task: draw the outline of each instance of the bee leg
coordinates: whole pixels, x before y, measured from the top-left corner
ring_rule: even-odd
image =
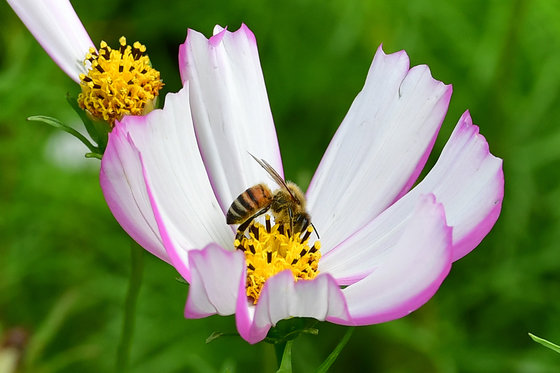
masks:
[[[249,218],[238,227],[237,230],[236,239],[240,241],[244,236],[245,232],[255,218],[265,213],[269,210],[270,206],[267,206]]]
[[[293,221],[293,213],[291,208],[288,208],[288,210],[290,221],[290,233],[292,234],[296,232],[294,232]]]

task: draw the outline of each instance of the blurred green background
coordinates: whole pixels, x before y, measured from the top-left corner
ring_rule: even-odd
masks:
[[[560,126],[560,2],[555,0],[365,1],[337,0],[234,1],[170,0],[165,2],[104,0],[74,2],[74,6],[96,45],[102,39],[115,46],[120,35],[146,44],[154,66],[161,70],[167,92],[180,89],[176,54],[189,26],[210,36],[214,24],[228,25],[232,31],[244,21],[255,33],[288,177],[306,186],[329,141],[361,86],[376,48],[382,42],[386,53],[406,49],[413,65],[428,63],[435,78],[455,86],[450,107],[430,162],[438,154],[462,112],[469,108],[494,154],[504,159],[506,191],[502,214],[493,231],[474,252],[454,264],[451,273],[433,299],[408,317],[389,323],[359,328],[332,368],[332,372],[559,372],[560,356],[528,339],[528,331],[560,343]],[[65,101],[66,92],[75,93],[77,86],[54,64],[7,5],[0,2],[0,167],[0,336],[12,335],[18,330],[28,335],[26,360],[29,372],[110,372],[114,367],[130,267],[130,242],[105,205],[98,183],[99,161],[81,158],[87,149],[69,136],[41,124],[26,122],[28,115],[44,114],[72,122],[78,120]],[[204,340],[213,331],[235,331],[233,317],[212,317],[200,320],[185,320],[182,315],[188,287],[176,281],[174,269],[146,253],[144,277],[138,300],[137,321],[130,362],[132,372],[170,372],[275,371],[274,348],[263,343],[252,347],[239,338],[222,338],[205,345]],[[294,371],[313,372],[345,333],[344,327],[321,323],[319,337],[302,336],[294,344]]]

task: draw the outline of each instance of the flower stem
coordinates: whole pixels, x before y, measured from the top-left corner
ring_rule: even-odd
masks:
[[[124,315],[123,326],[117,351],[116,372],[123,372],[127,371],[134,328],[136,305],[142,279],[143,267],[143,259],[144,251],[137,243],[131,242],[131,267],[128,290],[126,296],[123,317]]]
[[[349,327],[345,334],[339,343],[327,358],[321,365],[318,369],[316,373],[326,373],[328,370],[336,360],[338,356],[349,340],[355,328],[356,327]]]
[[[293,340],[289,340],[289,341],[278,343],[274,345],[275,347],[277,358],[279,362],[279,368],[276,373],[291,373],[292,371],[291,351],[292,349]]]

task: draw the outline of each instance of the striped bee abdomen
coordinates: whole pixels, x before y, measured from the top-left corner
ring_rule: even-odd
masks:
[[[270,206],[273,200],[273,196],[269,188],[264,184],[258,184],[247,189],[234,200],[228,210],[226,217],[227,224],[239,224],[254,216],[258,212]]]

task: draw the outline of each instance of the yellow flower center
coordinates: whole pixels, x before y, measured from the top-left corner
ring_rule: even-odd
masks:
[[[82,91],[78,98],[78,102],[81,108],[85,110],[96,119],[108,122],[113,127],[115,120],[119,120],[125,115],[143,115],[153,110],[159,91],[164,85],[160,78],[160,72],[152,68],[148,55],[144,55],[146,47],[136,41],[132,46],[126,45],[126,37],[120,37],[120,49],[111,49],[106,42],[102,41],[98,52],[91,48],[86,56],[84,64],[89,60],[90,66],[87,75],[80,73],[80,83]]]
[[[318,263],[321,256],[320,249],[320,242],[316,241],[310,248],[309,243],[309,238],[313,230],[310,225],[304,232],[292,234],[284,224],[277,224],[271,226],[270,216],[266,215],[265,220],[265,225],[254,221],[247,230],[248,234],[234,241],[234,246],[238,249],[244,251],[247,265],[246,295],[256,304],[259,298],[262,289],[266,281],[271,277],[286,269],[291,269],[295,281],[313,279],[318,273]]]

